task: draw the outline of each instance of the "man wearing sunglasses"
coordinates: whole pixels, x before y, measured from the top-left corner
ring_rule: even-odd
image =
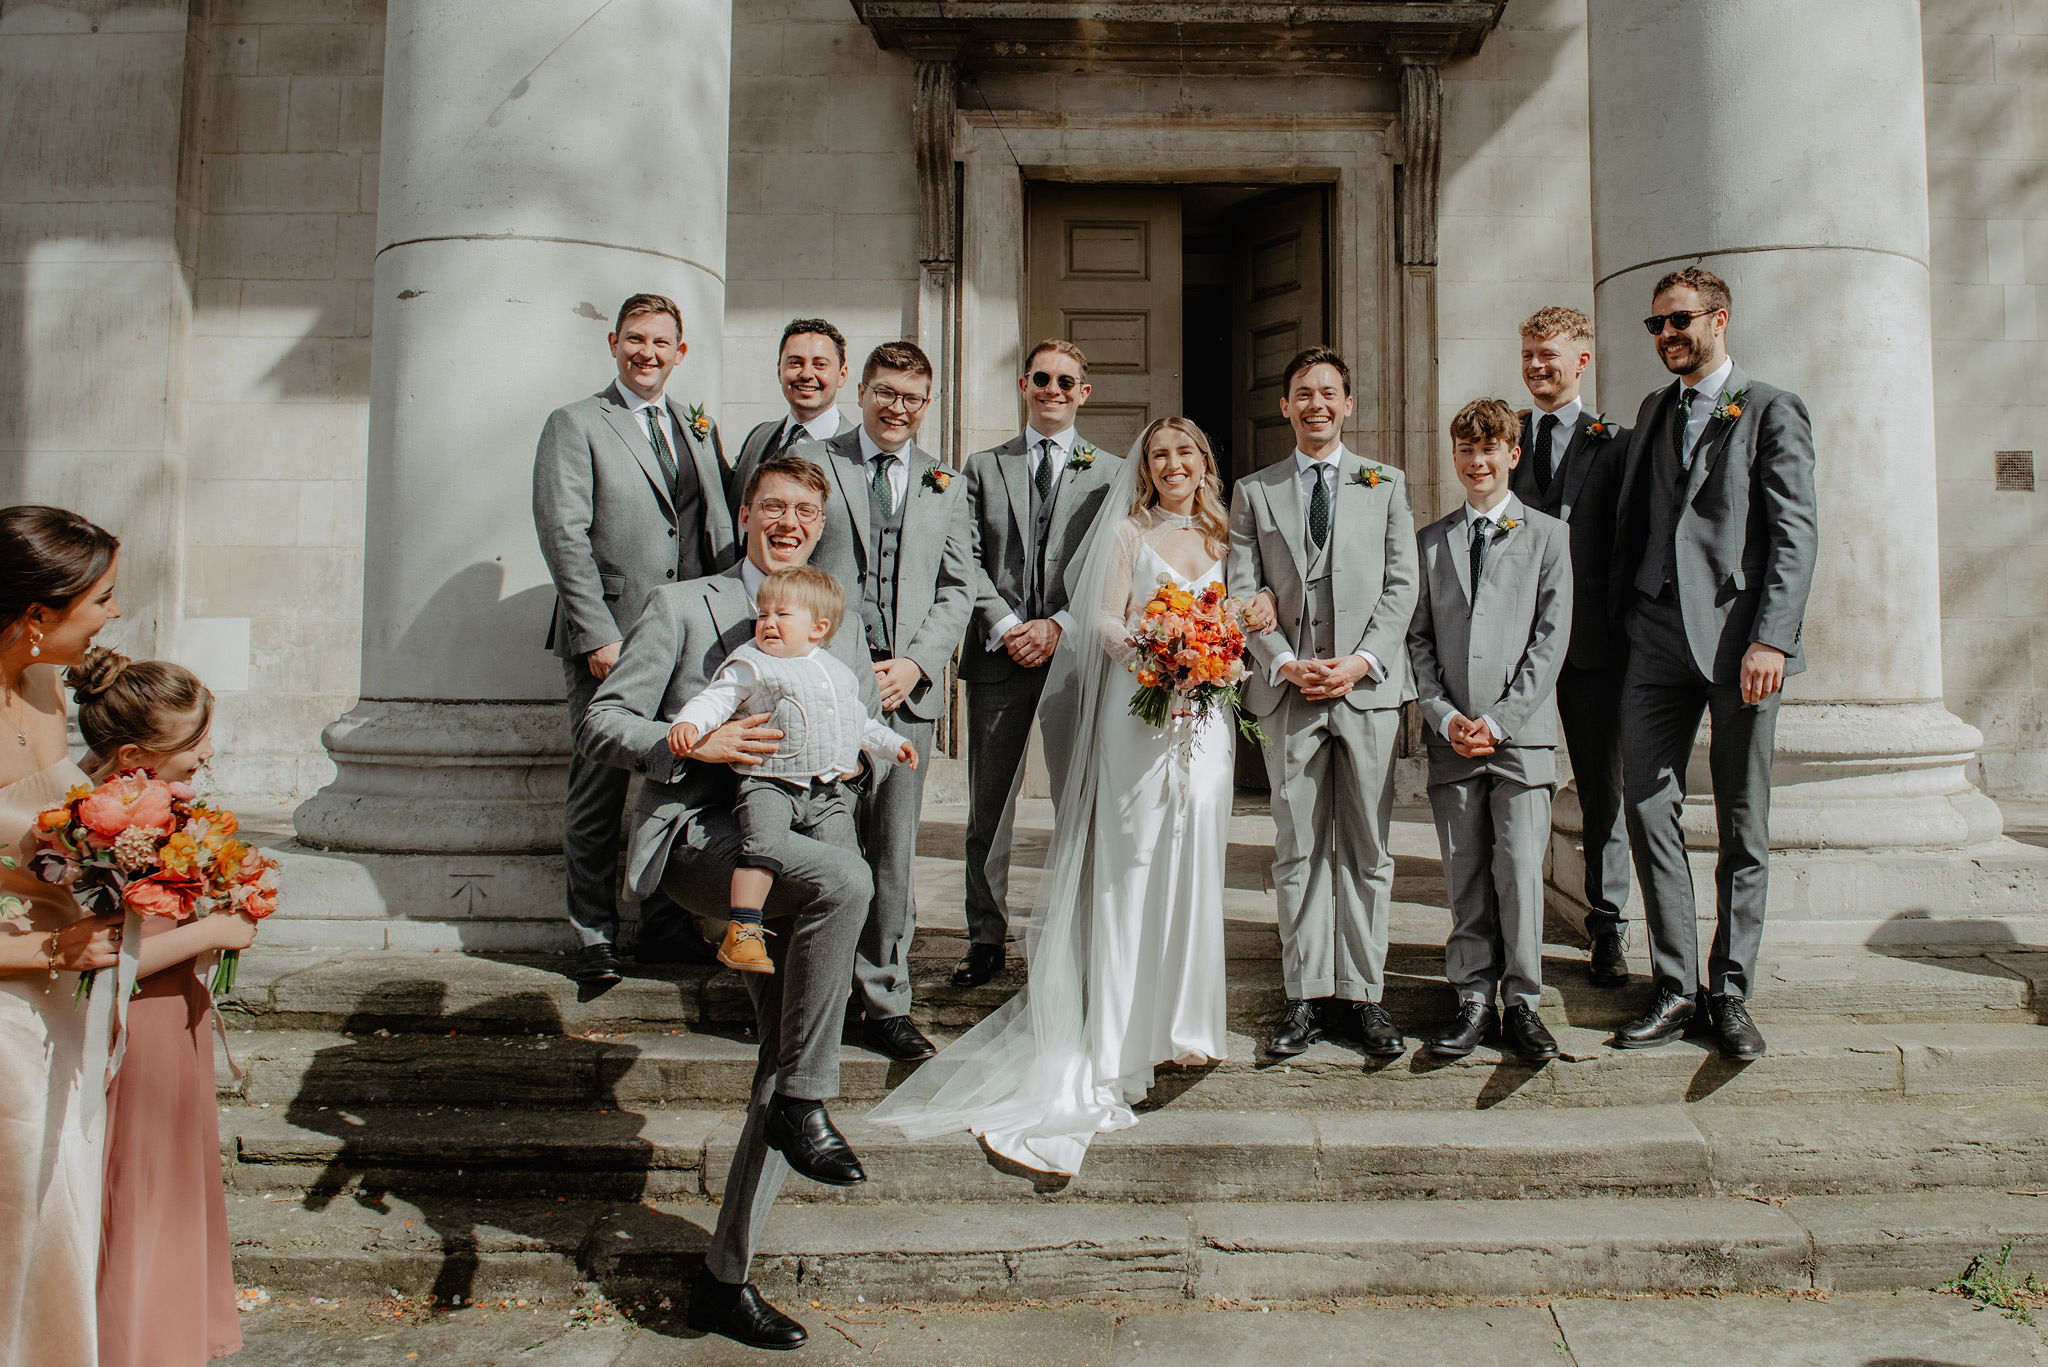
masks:
[[[1040,342],[1027,357],[1019,386],[1029,418],[1024,433],[994,448],[970,455],[964,464],[974,561],[974,612],[961,655],[960,674],[966,685],[970,801],[966,835],[966,914],[970,943],[951,980],[958,986],[979,986],[1004,968],[1007,928],[1008,816],[1048,665],[1069,619],[1063,574],[1091,525],[1115,471],[1075,430],[1076,415],[1089,396],[1086,358],[1078,347],[1062,338]]]
[[[825,441],[855,426],[855,419],[836,406],[836,399],[848,378],[846,339],[837,327],[823,318],[798,318],[786,325],[778,353],[778,379],[789,409],[787,415],[755,425],[744,440],[732,476],[735,493],[742,486],[754,467],[767,455],[790,451],[806,441]]]
[[[1748,376],[1726,353],[1730,292],[1721,278],[1697,266],[1671,272],[1658,281],[1646,326],[1673,382],[1647,397],[1628,443],[1609,605],[1625,622],[1630,652],[1623,690],[1624,783],[1630,843],[1644,897],[1656,997],[1645,1014],[1623,1026],[1611,1042],[1618,1048],[1649,1048],[1678,1039],[1697,1013],[1708,1016],[1723,1054],[1740,1061],[1762,1057],[1767,1045],[1746,1011],[1766,906],[1772,754],[1783,682],[1804,668],[1799,639],[1817,552],[1815,457],[1808,414],[1799,396]],[[1712,716],[1709,762],[1718,830],[1717,925],[1701,991],[1694,892],[1681,824],[1685,771],[1704,713]]]
[[[911,996],[908,955],[915,928],[912,867],[934,721],[948,706],[942,680],[973,607],[971,544],[964,489],[915,440],[933,397],[934,368],[919,347],[902,341],[882,344],[867,357],[859,389],[860,425],[825,442],[800,445],[794,453],[825,468],[834,486],[812,563],[836,576],[846,589],[849,608],[857,601],[885,722],[916,745],[920,764],[894,766],[872,784],[859,806],[861,841],[873,872],[876,895],[856,954],[854,995],[864,1015],[863,1042],[899,1062],[930,1058],[937,1050],[910,1020]]]

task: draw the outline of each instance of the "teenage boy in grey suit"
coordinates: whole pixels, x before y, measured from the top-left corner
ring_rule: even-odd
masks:
[[[1535,406],[1521,419],[1520,456],[1510,486],[1522,504],[1569,523],[1574,594],[1570,647],[1557,686],[1557,702],[1582,817],[1583,881],[1592,983],[1608,988],[1625,983],[1630,856],[1622,807],[1621,698],[1627,654],[1626,637],[1606,610],[1627,429],[1584,407],[1579,389],[1593,357],[1592,320],[1576,309],[1552,306],[1539,310],[1521,325],[1522,374]]]
[[[1465,1056],[1499,1029],[1506,1047],[1536,1065],[1557,1058],[1558,1047],[1536,1013],[1541,993],[1544,874],[1559,727],[1555,690],[1572,628],[1573,575],[1566,524],[1524,506],[1509,485],[1520,456],[1514,412],[1500,399],[1479,399],[1465,405],[1450,425],[1455,469],[1468,495],[1464,506],[1419,533],[1420,597],[1408,638],[1419,707],[1428,732],[1429,788],[1454,924],[1446,949],[1446,976],[1460,998],[1459,1017],[1427,1047],[1444,1056]],[[1496,1015],[1496,990],[1505,1009]]]
[[[1769,856],[1769,809],[1775,730],[1784,680],[1805,668],[1799,642],[1817,553],[1815,458],[1808,412],[1797,395],[1748,376],[1726,354],[1730,293],[1718,275],[1689,266],[1659,280],[1646,324],[1674,383],[1647,396],[1628,444],[1610,606],[1625,613],[1630,647],[1623,706],[1625,782],[1630,838],[1644,899],[1656,995],[1648,1010],[1615,1034],[1616,1048],[1648,1048],[1677,1039],[1702,1005],[1726,1057],[1761,1058],[1767,1045],[1746,1010],[1764,920]],[[1704,989],[1700,989],[1695,896],[1680,823],[1685,771],[1704,712],[1712,715],[1709,762],[1718,831],[1717,918]]]
[[[1018,383],[1030,418],[1023,433],[996,447],[969,455],[963,469],[973,538],[974,605],[960,664],[967,702],[969,801],[966,835],[966,916],[970,947],[953,971],[953,984],[966,987],[986,982],[1005,967],[1010,812],[1050,659],[1070,624],[1064,572],[1096,519],[1115,466],[1075,431],[1076,416],[1090,394],[1085,354],[1071,342],[1051,338],[1032,349]]]
[[[698,405],[681,412],[664,389],[686,352],[678,307],[663,296],[639,293],[626,300],[608,340],[618,374],[601,392],[552,412],[538,443],[533,473],[533,512],[539,543],[558,594],[546,644],[563,662],[573,736],[593,695],[619,657],[622,640],[651,591],[725,568],[737,555],[716,428]],[[579,752],[571,756],[566,803],[567,912],[580,944],[576,977],[584,983],[605,984],[620,980],[614,883],[628,775],[589,760]],[[640,957],[653,961],[668,957],[643,930]],[[666,919],[659,900],[643,910],[643,924],[660,925]]]
[[[729,911],[730,878],[741,848],[732,765],[757,764],[781,736],[763,715],[735,719],[688,744],[672,721],[736,647],[753,638],[755,589],[769,571],[809,561],[832,494],[822,471],[807,462],[781,456],[761,463],[745,493],[738,525],[749,534],[746,558],[725,572],[653,591],[587,714],[578,747],[592,761],[644,776],[628,851],[628,879],[643,896],[658,886],[705,924],[722,924]],[[761,1347],[792,1348],[805,1339],[804,1329],[763,1301],[748,1280],[749,1263],[767,1214],[789,1170],[837,1187],[858,1184],[865,1172],[822,1104],[837,1094],[843,1008],[854,949],[872,894],[872,880],[859,852],[852,812],[819,813],[818,836],[795,836],[765,909],[777,973],[742,975],[754,1004],[759,1043],[754,1084],[713,1235],[689,1309],[690,1324]],[[857,633],[829,647],[856,670],[866,662]]]
[[[857,951],[853,984],[867,1045],[901,1062],[932,1057],[936,1047],[912,1024],[908,954],[916,927],[912,877],[924,779],[929,763],[934,722],[949,704],[943,679],[972,609],[971,542],[964,485],[913,440],[931,401],[934,373],[928,358],[914,344],[898,341],[880,345],[867,358],[858,390],[862,424],[828,442],[800,445],[795,453],[824,467],[835,489],[812,562],[840,579],[850,605],[860,603],[863,629],[848,636],[866,644],[885,722],[915,745],[920,764],[894,766],[874,782],[859,805],[860,836],[874,875],[874,904]]]
[[[733,473],[734,487],[766,456],[790,451],[806,441],[825,441],[855,426],[858,420],[834,405],[848,377],[846,341],[839,329],[823,318],[798,318],[786,325],[778,352],[778,379],[789,408],[787,415],[755,425],[743,441]]]
[[[1248,602],[1263,591],[1272,594],[1278,626],[1251,638],[1243,701],[1270,737],[1266,752],[1276,830],[1274,871],[1288,1006],[1267,1048],[1276,1057],[1298,1054],[1325,1035],[1320,1002],[1345,1002],[1368,1055],[1393,1058],[1404,1051],[1403,1035],[1381,1006],[1394,861],[1389,844],[1393,791],[1392,770],[1402,704],[1415,697],[1405,638],[1417,598],[1417,550],[1409,498],[1399,473],[1348,452],[1340,436],[1353,407],[1349,371],[1339,354],[1319,345],[1297,355],[1284,371],[1282,407],[1298,443],[1292,456],[1239,479],[1232,494],[1227,578],[1231,595]]]

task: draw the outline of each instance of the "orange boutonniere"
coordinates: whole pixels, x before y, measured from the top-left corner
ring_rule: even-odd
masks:
[[[1519,521],[1511,517],[1504,517],[1496,524],[1497,530],[1503,534],[1509,533],[1520,525]]]
[[[701,404],[692,406],[687,410],[686,417],[693,435],[700,440],[708,436],[711,429],[711,420]]]
[[[1602,414],[1597,414],[1588,419],[1584,428],[1584,433],[1587,437],[1595,439],[1603,439],[1611,435],[1614,428]]]
[[[935,465],[925,471],[921,482],[923,487],[933,492],[943,494],[948,488],[953,477],[953,471],[944,467]]]
[[[1350,483],[1372,489],[1391,479],[1391,474],[1381,466],[1375,464],[1362,467],[1353,476]]]
[[[1746,395],[1746,388],[1725,395],[1721,403],[1710,414],[1713,419],[1732,421],[1740,418],[1744,410],[1744,402]]]
[[[1084,471],[1093,467],[1098,448],[1084,439],[1077,443],[1069,460],[1069,468],[1079,471]]]

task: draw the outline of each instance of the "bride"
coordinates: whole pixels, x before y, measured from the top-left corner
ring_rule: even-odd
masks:
[[[980,1136],[990,1151],[1030,1169],[1073,1175],[1095,1134],[1130,1127],[1158,1063],[1206,1064],[1225,1055],[1223,868],[1233,791],[1233,718],[1226,709],[1159,730],[1131,716],[1130,632],[1162,581],[1196,592],[1223,577],[1228,525],[1214,459],[1202,431],[1184,418],[1163,418],[1146,427],[1117,475],[1069,581],[1077,623],[1058,645],[1039,709],[1048,763],[1056,796],[1054,832],[1027,933],[1028,986],[886,1097],[870,1118],[918,1139],[965,1128]],[[1252,610],[1258,630],[1272,624],[1263,598]]]

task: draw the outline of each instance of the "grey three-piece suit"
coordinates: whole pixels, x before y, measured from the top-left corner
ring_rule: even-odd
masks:
[[[1029,734],[1050,664],[1023,668],[1001,646],[986,648],[991,633],[1010,615],[1022,622],[1051,618],[1068,608],[1066,574],[1095,520],[1115,471],[1115,459],[1077,439],[1046,500],[1038,497],[1024,434],[968,457],[963,470],[971,526],[974,592],[973,611],[961,653],[960,674],[967,687],[969,806],[966,836],[966,921],[971,942],[1000,945],[1007,932],[1008,833],[1005,820],[1023,765]]]
[[[782,450],[786,422],[792,417],[786,413],[780,417],[762,422],[750,429],[741,445],[728,488],[729,501],[736,510],[744,494],[744,480],[761,460]],[[839,408],[836,437],[859,426],[860,420],[858,416]],[[814,439],[806,433],[798,436],[796,445],[800,446]]]
[[[1446,948],[1446,976],[1462,1000],[1491,1003],[1498,988],[1506,1005],[1539,1005],[1545,872],[1559,727],[1555,689],[1573,626],[1573,572],[1565,523],[1524,508],[1510,530],[1491,530],[1478,584],[1472,582],[1463,507],[1419,533],[1421,596],[1407,637],[1419,707],[1428,729],[1429,794],[1439,837],[1454,924]],[[1491,756],[1461,757],[1443,736],[1451,716],[1489,719],[1499,731]]]
[[[558,594],[546,644],[563,662],[573,735],[599,685],[584,661],[589,652],[624,638],[651,591],[727,567],[738,554],[715,426],[698,437],[680,408],[667,400],[678,442],[671,454],[678,471],[671,485],[645,426],[633,417],[616,382],[598,393],[553,411],[539,440],[533,474],[533,513],[540,546]],[[614,942],[617,929],[614,883],[628,776],[621,770],[589,761],[579,750],[570,761],[565,820],[568,916],[583,945]]]
[[[1607,610],[1618,504],[1628,428],[1609,423],[1598,437],[1587,431],[1595,416],[1581,410],[1547,491],[1539,489],[1535,440],[1540,414],[1533,411],[1522,420],[1521,458],[1512,475],[1511,490],[1526,506],[1569,523],[1574,597],[1569,650],[1557,683],[1557,705],[1583,820],[1583,884],[1589,930],[1620,930],[1625,926],[1629,887],[1629,848],[1623,811],[1621,699],[1627,656],[1626,635]]]
[[[1388,844],[1393,796],[1392,769],[1402,704],[1415,697],[1405,637],[1417,598],[1417,549],[1405,479],[1381,465],[1376,488],[1353,481],[1369,464],[1347,449],[1339,457],[1328,542],[1315,548],[1293,456],[1237,480],[1231,504],[1228,585],[1233,596],[1248,600],[1262,589],[1272,589],[1279,609],[1274,631],[1252,637],[1241,698],[1269,735],[1266,753],[1276,831],[1274,867],[1287,996],[1377,1001],[1382,997],[1394,860]],[[1282,641],[1301,659],[1329,659],[1365,651],[1381,664],[1382,678],[1363,678],[1344,698],[1313,702],[1270,672]]]
[[[1624,694],[1623,731],[1629,832],[1650,930],[1653,975],[1659,988],[1689,995],[1699,986],[1696,908],[1680,823],[1686,766],[1704,711],[1712,716],[1709,760],[1718,826],[1717,925],[1708,965],[1708,990],[1747,998],[1752,987],[1766,904],[1772,755],[1781,693],[1748,706],[1740,696],[1741,659],[1752,642],[1783,651],[1787,677],[1804,670],[1799,640],[1817,552],[1815,457],[1808,414],[1799,396],[1746,376],[1738,365],[1728,376],[1718,402],[1742,394],[1740,417],[1709,419],[1684,462],[1678,450],[1678,380],[1646,397],[1628,444],[1609,606],[1625,618],[1630,650]]]
[[[626,637],[618,664],[596,692],[578,737],[579,751],[590,760],[645,777],[635,808],[627,856],[628,883],[644,897],[658,888],[704,921],[722,925],[730,907],[730,881],[742,840],[734,813],[736,780],[730,767],[674,759],[667,745],[669,722],[707,683],[731,650],[753,639],[755,613],[738,565],[723,573],[656,590]],[[815,838],[793,834],[765,910],[777,973],[742,975],[755,1006],[760,1061],[706,1264],[720,1281],[742,1282],[763,1222],[787,1174],[787,1163],[764,1143],[766,1109],[773,1094],[823,1100],[837,1095],[842,1024],[854,951],[872,896],[872,880],[859,848],[851,812],[821,825]],[[834,654],[873,683],[858,636],[842,634],[831,646]]]

